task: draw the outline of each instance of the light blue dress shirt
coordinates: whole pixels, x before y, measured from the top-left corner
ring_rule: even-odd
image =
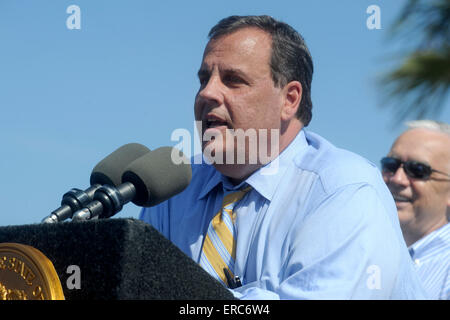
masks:
[[[187,189],[178,195],[155,207],[142,209],[140,219],[152,225],[195,261],[199,262],[203,241],[210,221],[221,208],[224,191],[238,189],[244,182],[254,188],[236,206],[237,249],[234,274],[240,277],[243,286],[232,290],[236,297],[242,299],[421,299],[426,298],[401,234],[395,204],[377,168],[366,160],[352,153],[335,147],[319,135],[303,130],[278,157],[278,169],[269,174],[260,168],[239,186],[234,186],[212,166],[205,164],[192,165],[193,177]]]
[[[423,282],[424,287],[431,299],[435,299],[450,300],[450,223],[448,223],[419,240],[409,247],[410,253],[415,265],[420,278]]]

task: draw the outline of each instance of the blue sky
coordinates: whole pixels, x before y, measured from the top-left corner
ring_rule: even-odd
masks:
[[[313,119],[308,129],[320,134],[336,145],[360,154],[375,163],[388,152],[391,144],[404,127],[392,121],[392,109],[381,108],[381,91],[375,80],[393,64],[393,57],[408,44],[388,41],[389,27],[405,1],[326,0],[312,1],[242,1],[136,1],[102,1],[0,0],[0,170],[2,178],[0,185],[0,226],[39,223],[42,218],[58,207],[64,193],[74,187],[84,189],[89,186],[89,175],[95,164],[108,154],[125,143],[139,142],[153,149],[179,143],[170,139],[174,129],[185,128],[194,133],[193,101],[198,87],[197,73],[209,30],[220,19],[233,14],[267,14],[290,24],[303,35],[312,54],[315,68],[312,85]],[[369,30],[366,25],[368,5],[379,5],[381,12],[381,29]],[[66,27],[69,5],[78,5],[81,11],[81,30],[71,30]],[[129,203],[117,217],[138,217],[139,208]],[[450,122],[450,109],[448,99],[443,113],[429,118]]]

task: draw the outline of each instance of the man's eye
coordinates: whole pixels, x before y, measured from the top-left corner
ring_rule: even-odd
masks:
[[[238,84],[245,83],[245,81],[241,78],[237,76],[231,75],[226,75],[228,76],[224,76],[223,81],[226,84]]]
[[[206,77],[199,77],[199,82],[201,86],[202,84],[202,86],[206,84],[207,84],[208,80],[208,78]]]

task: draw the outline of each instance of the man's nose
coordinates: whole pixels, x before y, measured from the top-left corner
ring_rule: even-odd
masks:
[[[406,186],[409,184],[409,180],[403,168],[402,164],[394,173],[383,173],[384,177],[388,184],[394,184],[400,186]]]
[[[204,86],[199,92],[199,97],[202,99],[214,104],[221,105],[223,102],[223,87],[219,76],[214,75],[209,78],[207,83]]]

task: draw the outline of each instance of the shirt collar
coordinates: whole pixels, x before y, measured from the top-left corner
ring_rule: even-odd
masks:
[[[281,153],[276,159],[254,172],[250,177],[237,186],[233,186],[227,177],[223,176],[221,173],[214,169],[214,173],[205,185],[199,194],[198,200],[204,197],[219,184],[221,183],[224,189],[229,190],[236,190],[241,188],[245,184],[249,185],[270,202],[287,168],[293,161],[298,152],[308,146],[304,131],[302,129],[294,139]]]
[[[215,188],[218,184],[222,182],[222,176],[214,167],[213,169],[213,174],[209,179],[202,189],[199,194],[198,199],[199,200],[206,196],[211,190]],[[207,164],[204,165],[207,166],[211,166],[213,165]]]
[[[422,251],[428,251],[432,247],[439,244],[440,241],[444,241],[449,242],[450,230],[450,223],[448,223],[443,226],[439,228],[422,238],[417,241],[408,247],[409,252],[412,258],[413,257],[418,254],[420,255]]]

